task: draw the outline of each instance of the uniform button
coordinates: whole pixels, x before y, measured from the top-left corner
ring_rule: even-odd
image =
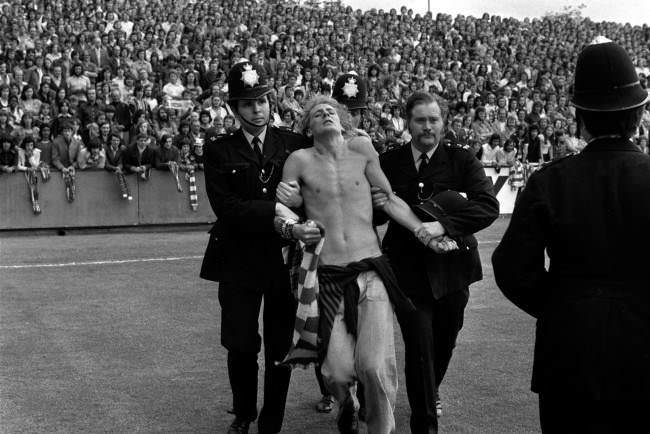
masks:
[[[419,184],[418,182],[418,187],[421,188],[425,187],[424,186],[424,185],[421,181]]]
[[[232,171],[232,174],[235,174],[236,172],[236,171],[234,168]]]
[[[265,194],[267,193],[267,189],[265,188],[266,187],[262,188],[262,193]]]

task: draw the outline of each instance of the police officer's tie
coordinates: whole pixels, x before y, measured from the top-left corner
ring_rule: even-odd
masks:
[[[252,139],[253,149],[258,160],[260,166],[262,166],[263,162],[263,156],[261,148],[261,140],[256,136]]]
[[[429,161],[429,160],[426,153],[422,153],[419,158],[420,162],[420,164],[418,170],[418,177],[422,177],[428,165]]]

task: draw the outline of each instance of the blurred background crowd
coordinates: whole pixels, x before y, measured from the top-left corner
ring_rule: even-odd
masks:
[[[585,148],[569,102],[575,60],[582,47],[601,35],[621,44],[633,58],[642,86],[647,86],[650,33],[650,27],[589,20],[567,14],[520,20],[486,14],[480,17],[427,13],[421,16],[404,6],[398,9],[357,11],[341,2],[305,2],[232,0],[12,0],[0,3],[0,172],[24,171],[46,165],[56,169],[102,169],[138,172],[142,167],[168,169],[171,160],[185,167],[201,168],[204,131],[215,127],[221,135],[233,132],[239,125],[228,105],[227,71],[241,58],[247,58],[265,72],[272,87],[272,123],[279,128],[293,129],[300,119],[304,102],[317,94],[330,95],[337,76],[353,71],[367,81],[368,101],[360,127],[369,133],[379,153],[410,141],[402,105],[413,91],[423,90],[440,95],[447,102],[446,139],[472,149],[486,166],[505,166],[520,162],[541,164]],[[649,107],[634,139],[637,147],[648,153]]]

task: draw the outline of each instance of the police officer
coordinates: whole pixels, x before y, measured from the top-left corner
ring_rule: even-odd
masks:
[[[228,352],[228,373],[233,395],[233,411],[236,417],[228,433],[246,433],[257,416],[257,384],[258,372],[257,355],[261,347],[261,339],[258,333],[258,320],[262,298],[264,302],[263,322],[265,358],[264,399],[258,422],[259,433],[276,433],[281,430],[290,375],[289,368],[276,365],[286,354],[290,346],[295,318],[296,304],[291,292],[288,271],[282,256],[282,240],[274,230],[274,217],[290,211],[283,205],[275,201],[277,185],[281,179],[284,161],[291,152],[303,146],[303,136],[269,127],[269,93],[264,74],[247,60],[232,66],[228,76],[229,98],[228,103],[238,118],[241,128],[231,135],[219,137],[213,128],[206,133],[205,166],[206,192],[218,220],[212,228],[201,271],[201,278],[219,282],[219,300],[221,308],[221,342]],[[304,233],[305,225],[295,225],[294,232],[299,239]]]
[[[407,393],[411,409],[410,428],[413,433],[437,432],[437,390],[446,372],[458,334],[463,324],[464,310],[469,298],[469,285],[483,277],[476,239],[472,234],[487,227],[499,216],[499,204],[495,197],[491,180],[486,176],[481,164],[470,151],[458,145],[442,142],[446,106],[431,94],[416,91],[407,101],[405,108],[407,124],[412,141],[400,147],[380,155],[381,166],[396,194],[404,200],[422,217],[419,207],[432,199],[441,202],[432,204],[440,213],[425,213],[435,217],[427,220],[437,222],[438,235],[455,239],[459,249],[448,253],[429,252],[416,238],[397,223],[390,221],[383,242],[383,248],[390,260],[401,289],[414,303],[417,312],[407,318],[398,317],[405,345],[405,369]],[[372,198],[375,206],[381,194],[375,191]],[[466,194],[467,200],[461,196],[461,192]]]
[[[346,106],[352,118],[352,126],[358,129],[367,108],[367,86],[365,80],[360,77],[353,71],[338,77],[334,84],[332,92],[332,97],[338,102]]]
[[[541,432],[636,432],[644,425],[650,397],[650,276],[647,265],[647,255],[641,253],[650,243],[650,157],[637,150],[631,140],[640,122],[649,94],[640,84],[633,64],[624,48],[602,37],[581,51],[577,60],[572,101],[583,137],[589,143],[582,152],[548,164],[531,176],[515,207],[509,227],[492,257],[496,282],[505,295],[520,308],[537,319],[532,390],[539,394]],[[545,267],[545,251],[550,259],[549,267]]]

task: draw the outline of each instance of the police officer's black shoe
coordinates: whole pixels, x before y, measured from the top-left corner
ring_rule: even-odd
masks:
[[[249,431],[250,421],[244,419],[237,416],[228,429],[227,434],[248,434]]]

